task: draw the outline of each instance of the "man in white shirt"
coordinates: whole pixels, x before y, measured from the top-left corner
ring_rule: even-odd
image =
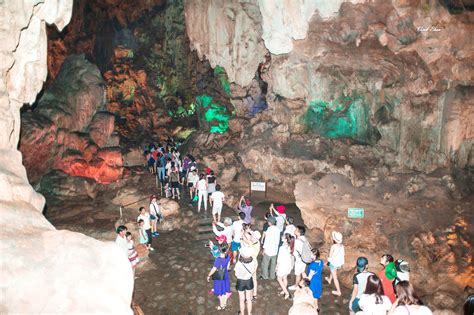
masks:
[[[214,221],[219,222],[220,222],[221,218],[221,213],[223,205],[225,198],[224,194],[220,191],[221,187],[218,183],[215,188],[215,190],[211,195],[210,199],[212,200],[212,214],[214,218]]]
[[[120,248],[124,253],[126,258],[128,258],[128,242],[126,238],[127,227],[123,225],[121,225],[117,228],[116,233],[117,231],[117,237],[115,241],[115,242]]]
[[[240,249],[241,245],[242,233],[244,220],[245,218],[245,213],[241,212],[238,215],[238,220],[237,220],[232,223],[233,233],[233,237],[231,245],[231,249],[233,253],[233,263],[235,264],[237,260],[238,250]]]
[[[304,263],[301,257],[301,254],[303,250],[303,245],[306,240],[305,234],[305,230],[306,230],[304,226],[297,226],[294,232],[296,237],[294,248],[295,265],[294,269],[295,271],[294,273],[296,277],[295,285],[293,285],[288,288],[290,290],[296,290],[305,272],[306,268],[306,263]]]
[[[224,224],[223,224],[219,222],[214,222],[212,223],[213,229],[214,234],[217,236],[225,235],[227,240],[232,240],[233,233],[232,220],[230,217],[226,217],[224,220]],[[218,230],[216,226],[218,226],[217,225],[224,229],[221,231]]]
[[[275,279],[275,272],[277,257],[280,241],[280,230],[276,226],[276,220],[274,217],[270,217],[267,219],[269,226],[265,234],[265,238],[263,246],[262,273],[262,279]]]

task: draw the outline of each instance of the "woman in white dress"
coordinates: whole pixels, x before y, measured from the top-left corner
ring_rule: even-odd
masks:
[[[294,264],[293,256],[295,237],[289,234],[284,234],[283,239],[283,243],[279,250],[277,258],[276,271],[277,279],[282,289],[279,295],[284,295],[284,299],[290,299],[290,294],[287,288],[288,284],[288,280],[287,277],[291,272],[293,268]]]

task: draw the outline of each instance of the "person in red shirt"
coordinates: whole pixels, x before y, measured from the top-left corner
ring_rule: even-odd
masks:
[[[393,303],[395,302],[396,298],[394,290],[393,282],[397,275],[396,269],[393,256],[387,254],[383,254],[385,255],[381,256],[380,263],[384,267],[378,274],[379,279],[381,280],[384,293],[389,299]]]

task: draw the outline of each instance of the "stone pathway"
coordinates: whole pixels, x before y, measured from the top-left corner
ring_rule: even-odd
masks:
[[[213,263],[213,259],[208,248],[204,246],[213,235],[210,226],[211,219],[210,215],[198,214],[195,206],[191,208],[188,204],[189,200],[185,199],[181,204],[181,212],[192,210],[199,219],[197,228],[190,229],[186,227],[166,233],[161,233],[159,237],[154,239],[154,246],[157,250],[149,255],[149,260],[155,267],[142,272],[138,271],[135,283],[135,300],[146,314],[200,314],[237,313],[239,309],[238,300],[238,294],[235,289],[236,279],[232,271],[231,286],[233,294],[228,303],[228,309],[221,311],[215,310],[218,303],[217,298],[208,292],[212,287],[212,283],[206,283],[206,277]],[[254,304],[253,314],[271,315],[275,314],[287,314],[289,309],[292,305],[292,301],[284,300],[278,296],[279,286],[276,280],[260,280],[258,284],[258,299]],[[330,292],[333,288],[329,288],[327,284],[323,284],[323,296],[320,302],[321,314],[346,314],[347,305],[350,292],[348,289],[343,289],[343,294],[346,298],[332,296]],[[255,211],[256,217],[263,217],[267,207],[257,206]],[[231,208],[224,209],[223,217],[228,216],[235,217]],[[294,283],[294,276],[290,276],[289,282]],[[324,272],[329,274],[328,269]]]

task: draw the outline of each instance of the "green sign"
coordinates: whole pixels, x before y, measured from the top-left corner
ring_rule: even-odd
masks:
[[[351,218],[364,218],[364,209],[362,208],[348,208],[348,217]]]

